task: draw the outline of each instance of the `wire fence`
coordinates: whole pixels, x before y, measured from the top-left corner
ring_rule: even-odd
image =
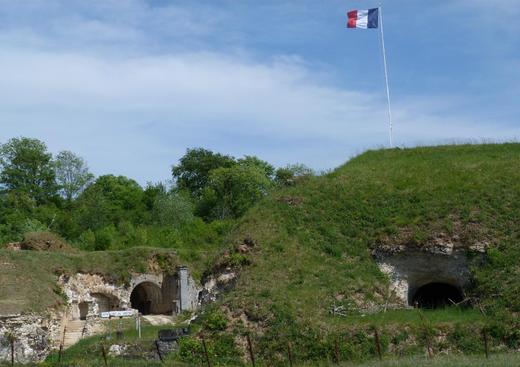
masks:
[[[73,361],[97,359],[101,366],[121,366],[125,359],[130,359],[134,365],[150,366],[155,365],[185,365],[181,363],[209,366],[226,365],[225,358],[216,346],[220,334],[207,334],[202,332],[164,341],[157,335],[148,334],[142,338],[137,338],[135,330],[125,330],[126,336],[119,332],[91,338],[91,342],[84,345],[71,352],[61,343],[58,350],[50,360],[51,365],[62,366],[80,365]],[[324,361],[330,364],[340,364],[348,362],[357,362],[370,359],[381,361],[403,357],[402,351],[391,347],[394,336],[387,329],[371,325],[363,331],[357,330],[355,336],[348,333],[328,337],[327,342],[321,344],[311,358],[316,361]],[[298,336],[281,333],[265,339],[265,335],[246,330],[238,337],[244,342],[236,349],[237,353],[234,358],[229,358],[230,364],[257,366],[296,366],[309,361],[309,344],[302,343]],[[465,335],[457,334],[457,338],[467,338],[478,342],[479,346],[474,346],[468,353],[481,355],[488,360],[494,351],[504,351],[504,340],[497,340],[497,335],[490,335],[489,326],[479,326],[464,331]],[[446,355],[446,345],[442,349],[438,331],[423,330],[422,336],[414,335],[415,350],[431,360],[440,354]],[[122,354],[114,355],[110,346],[128,344],[136,348],[137,341],[141,345],[147,345],[146,355],[139,357]],[[16,338],[12,335],[6,338],[10,355],[8,364],[15,367],[17,359]],[[191,343],[181,356],[179,346],[184,338],[189,338]],[[520,343],[518,339],[516,345],[510,345],[510,349],[517,349]],[[520,335],[520,330],[513,330],[512,334]],[[164,348],[165,344],[171,344],[169,348]],[[233,342],[235,347],[241,343]],[[130,332],[133,339],[128,339]],[[268,348],[266,343],[271,343]]]

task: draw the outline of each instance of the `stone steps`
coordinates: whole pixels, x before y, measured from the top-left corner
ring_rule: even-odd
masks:
[[[73,320],[67,322],[65,329],[64,344],[64,348],[68,348],[76,343],[82,338],[83,330],[86,324],[86,321],[80,320]]]

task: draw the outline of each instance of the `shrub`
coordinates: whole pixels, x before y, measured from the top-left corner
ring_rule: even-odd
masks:
[[[205,326],[208,330],[215,331],[222,331],[226,329],[227,325],[228,322],[226,317],[222,312],[218,310],[215,310],[208,314],[208,315],[205,320]]]
[[[61,237],[53,233],[45,231],[40,232],[31,232],[24,234],[24,238],[21,244],[21,248],[24,250],[47,251],[71,251],[72,247]]]

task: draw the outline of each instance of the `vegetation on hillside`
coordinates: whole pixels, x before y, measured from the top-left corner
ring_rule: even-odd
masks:
[[[276,353],[278,340],[284,337],[294,340],[295,347],[309,359],[319,358],[320,353],[312,352],[331,336],[341,333],[364,320],[367,314],[383,311],[389,296],[388,281],[378,269],[372,257],[372,250],[382,245],[421,246],[439,241],[449,241],[458,246],[469,246],[479,243],[487,248],[485,262],[472,269],[473,285],[465,294],[473,299],[473,305],[481,307],[487,316],[481,316],[482,327],[495,320],[502,325],[502,337],[511,346],[520,346],[519,323],[515,315],[520,312],[519,233],[515,229],[520,213],[520,144],[502,144],[498,145],[473,145],[370,151],[359,156],[326,176],[309,178],[298,185],[278,191],[247,212],[232,236],[237,247],[247,237],[256,244],[247,255],[249,266],[245,266],[233,291],[228,293],[221,302],[223,310],[233,322],[235,333],[244,328],[244,320],[256,335],[266,354]],[[330,310],[333,305],[344,307],[350,317],[331,316]],[[385,325],[404,325],[402,318],[390,313],[385,319]],[[435,321],[435,331],[440,332],[443,319]]]
[[[53,307],[59,307],[65,304],[66,299],[56,280],[59,275],[72,275],[79,273],[101,274],[107,279],[117,284],[126,284],[130,281],[132,272],[146,272],[159,269],[169,270],[180,264],[177,256],[169,250],[143,247],[134,247],[127,250],[95,252],[18,251],[6,250],[0,250],[0,260],[3,264],[0,268],[0,315],[18,314],[24,312],[41,312]]]
[[[482,331],[487,332],[494,351],[519,348],[520,276],[518,268],[520,234],[516,229],[520,211],[520,144],[490,144],[368,151],[333,172],[318,177],[297,166],[277,170],[255,157],[234,158],[200,149],[189,150],[171,172],[176,185],[154,184],[143,189],[130,178],[110,176],[89,179],[79,191],[67,195],[58,181],[38,180],[46,184],[36,189],[29,179],[16,185],[2,172],[2,207],[0,213],[0,234],[5,242],[22,240],[25,234],[43,229],[61,235],[77,248],[85,250],[124,249],[138,244],[174,248],[186,259],[192,259],[202,274],[229,268],[239,273],[234,289],[223,296],[216,306],[207,308],[194,325],[196,332],[204,335],[210,347],[216,345],[213,357],[222,363],[244,357],[244,336],[250,333],[259,360],[270,365],[284,365],[288,343],[301,361],[332,360],[337,339],[342,341],[341,359],[366,360],[376,357],[373,338],[374,326],[380,331],[383,354],[397,356],[424,354],[426,345],[437,353],[455,352],[482,353]],[[470,307],[419,313],[415,310],[385,311],[391,297],[388,279],[379,271],[371,252],[381,246],[423,246],[441,241],[465,248],[477,244],[486,250],[485,260],[472,268],[473,284],[465,293],[473,299]],[[189,363],[201,363],[202,357],[198,334],[185,341],[177,358]],[[48,253],[32,258],[35,264],[42,259],[73,262],[75,254]],[[13,172],[6,154],[1,162],[3,171]],[[330,313],[332,305],[346,310],[346,317]],[[43,151],[42,165],[54,161]]]
[[[247,156],[239,159],[202,149],[189,149],[172,170],[172,183],[149,183],[144,189],[134,180],[125,176],[104,175],[96,178],[90,171],[85,161],[70,151],[59,152],[55,157],[49,153],[45,144],[39,140],[22,137],[12,139],[0,145],[0,243],[21,241],[25,234],[31,232],[52,232],[59,235],[78,249],[92,251],[123,249],[135,246],[148,246],[202,250],[199,245],[214,246],[221,243],[222,236],[227,232],[237,218],[276,187],[292,184],[297,176],[312,174],[310,170],[306,170],[297,165],[276,170],[272,165],[253,156]]]
[[[112,175],[94,176],[83,159],[70,151],[59,152],[55,157],[48,151],[45,143],[36,139],[22,137],[11,139],[0,146],[0,259],[4,265],[0,268],[0,314],[42,310],[62,303],[63,299],[56,284],[57,275],[87,272],[102,274],[116,281],[125,281],[131,271],[147,271],[149,263],[158,257],[168,257],[175,251],[176,261],[188,265],[197,279],[224,246],[224,239],[236,221],[246,210],[278,187],[292,185],[298,177],[313,174],[310,170],[298,165],[277,169],[256,157],[248,156],[239,159],[202,149],[189,149],[172,171],[172,183],[150,183],[144,188],[131,178]],[[15,249],[34,251],[11,251]]]

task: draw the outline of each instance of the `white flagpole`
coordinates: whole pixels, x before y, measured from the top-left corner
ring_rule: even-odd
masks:
[[[384,38],[384,33],[383,20],[382,7],[380,4],[379,9],[380,28],[381,36],[381,41],[383,57],[385,77],[388,109],[389,129],[390,144],[390,148],[393,148],[393,131],[392,116],[391,109],[390,94],[388,74],[388,69],[387,65],[386,52]]]

